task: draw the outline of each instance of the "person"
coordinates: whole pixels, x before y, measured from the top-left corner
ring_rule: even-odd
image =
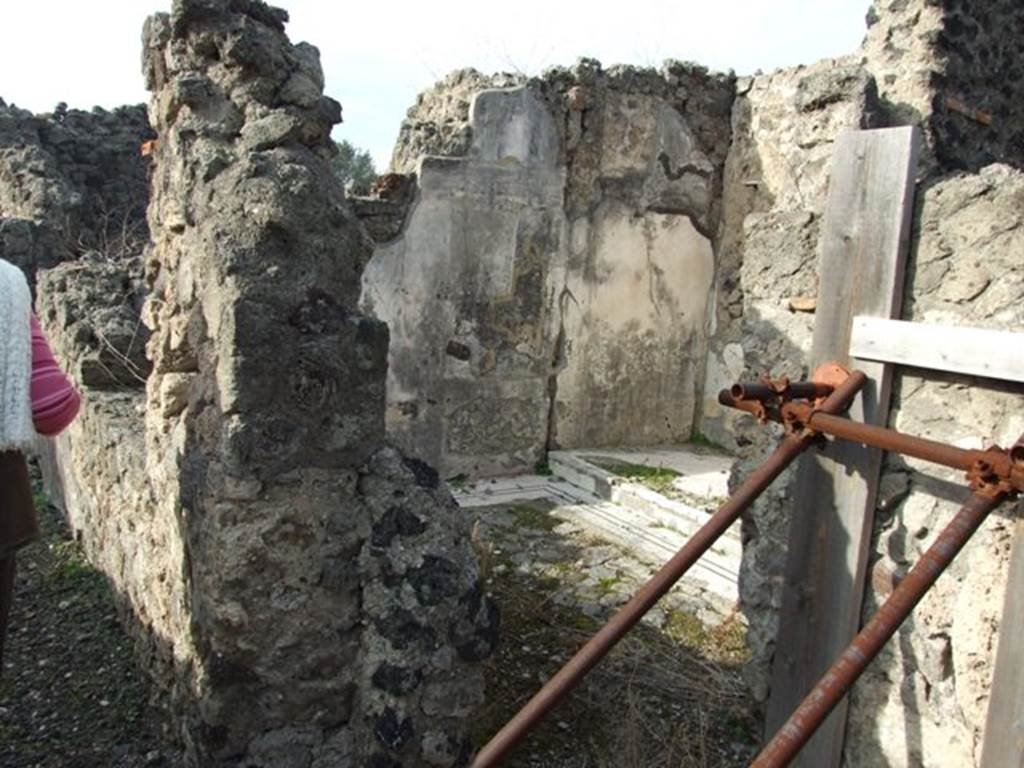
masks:
[[[0,676],[3,670],[4,645],[14,589],[16,551],[38,537],[39,530],[26,461],[26,453],[32,449],[40,435],[51,436],[60,432],[73,421],[80,407],[80,395],[57,364],[31,307],[31,295],[24,275],[19,268],[0,258]]]

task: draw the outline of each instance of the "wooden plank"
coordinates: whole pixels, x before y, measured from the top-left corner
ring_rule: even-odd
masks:
[[[1024,637],[1024,520],[1017,519],[1002,614],[999,630],[999,639],[985,731],[981,764],[982,768],[1024,768],[1024,656],[1021,652],[1021,644]]]
[[[858,630],[876,492],[882,452],[835,440],[826,452],[803,456],[797,468],[784,588],[765,732],[772,735],[785,721]],[[819,266],[819,290],[810,368],[832,359],[850,366],[849,345],[854,315],[893,317],[899,314],[911,223],[915,173],[920,136],[916,127],[848,132],[839,137],[834,150]],[[841,702],[792,764],[808,768],[839,766],[845,728],[847,703]],[[886,422],[890,394],[891,366],[870,362],[857,366],[869,376],[869,384],[850,409],[850,418],[870,424]]]
[[[931,324],[925,324],[863,316],[856,316],[853,323],[850,353],[855,358],[1024,383],[1024,334],[998,330]]]

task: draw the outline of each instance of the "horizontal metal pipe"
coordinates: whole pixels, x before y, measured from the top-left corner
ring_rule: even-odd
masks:
[[[845,418],[817,411],[805,404],[787,403],[782,406],[783,419],[793,418],[816,431],[953,468],[967,471],[977,466],[978,462],[987,462],[994,473],[1008,478],[1011,474],[1010,452],[963,449],[924,438],[907,435],[891,429],[858,423]]]
[[[1009,495],[1003,492],[992,497],[974,493],[867,624],[820,680],[789,719],[756,757],[750,768],[782,768],[790,763],[884,645],[891,637],[988,515]]]
[[[757,400],[763,402],[771,400],[778,397],[782,394],[789,398],[806,399],[815,399],[827,397],[834,389],[831,385],[810,381],[791,383],[785,386],[782,392],[765,383],[736,383],[728,390],[735,400]]]
[[[964,449],[927,439],[908,435],[887,428],[863,424],[816,409],[810,404],[792,401],[783,403],[780,409],[763,408],[757,399],[736,400],[731,390],[721,390],[718,400],[723,405],[745,411],[755,416],[807,427],[815,431],[888,451],[902,454],[967,472],[983,465],[993,474],[1008,481],[1017,490],[1024,491],[1024,443],[1018,442],[1009,451]]]
[[[787,435],[775,450],[665,565],[576,653],[478,753],[471,768],[487,768],[498,764],[505,754],[599,662],[611,649],[711,546],[791,462],[811,444],[812,437]],[[826,400],[821,407],[826,412],[839,412],[846,410],[853,398],[866,382],[864,374],[855,370]]]

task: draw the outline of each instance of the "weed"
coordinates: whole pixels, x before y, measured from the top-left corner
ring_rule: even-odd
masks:
[[[508,511],[515,517],[521,526],[550,532],[554,530],[562,521],[549,514],[546,509],[542,509],[530,504],[525,503],[513,505]]]
[[[733,613],[721,623],[709,630],[709,641],[713,649],[713,656],[722,663],[743,664],[749,661],[751,654],[746,638],[746,627],[743,621],[737,613]]]
[[[476,555],[481,579],[485,581],[489,580],[493,574],[496,558],[495,545],[484,537],[479,518],[472,524],[470,539],[470,543]]]
[[[738,665],[747,662],[751,656],[746,641],[746,627],[738,614],[733,613],[718,625],[708,626],[692,613],[678,609],[671,609],[666,613],[665,633],[692,649],[698,651],[708,659],[720,664]]]
[[[534,472],[536,475],[549,477],[553,475],[553,471],[546,460],[542,460],[537,463],[534,468]]]
[[[661,529],[670,531],[683,536],[687,535],[685,531],[673,524],[662,521],[655,521],[648,526],[653,529]]]
[[[680,609],[670,609],[666,614],[665,631],[672,638],[695,650],[702,650],[706,646],[708,637],[706,625],[696,615]]]
[[[572,628],[585,635],[590,635],[594,633],[604,625],[597,618],[581,613],[577,613],[570,616],[567,623]]]
[[[618,575],[601,578],[598,583],[599,592],[603,595],[607,595],[613,592],[618,585],[622,583],[623,579],[620,573]]]
[[[748,713],[738,712],[732,712],[725,719],[724,723],[725,731],[733,741],[752,746],[757,746],[760,740],[755,727],[751,721]]]
[[[666,494],[672,491],[674,478],[681,477],[680,473],[670,468],[662,467],[653,467],[625,462],[614,462],[603,460],[595,460],[594,463],[609,472],[626,478],[631,481],[638,482],[659,493]]]
[[[79,544],[73,541],[61,541],[50,546],[52,558],[47,575],[49,582],[72,595],[86,593],[98,596],[109,596],[110,586],[105,576],[89,564]]]
[[[574,768],[717,768],[740,764],[753,747],[736,750],[740,735],[754,732],[742,719],[749,700],[736,666],[719,662],[703,649],[728,640],[744,629],[739,616],[726,629],[705,627],[695,615],[679,611],[668,624],[694,642],[681,642],[672,634],[641,621],[561,703],[557,713],[541,722],[505,761],[509,768],[534,768],[539,765]],[[537,501],[497,505],[477,511],[501,551],[520,552],[510,546],[515,542],[530,547],[527,558],[515,558],[515,567],[496,570],[487,588],[501,609],[503,638],[494,657],[485,662],[487,700],[473,726],[473,743],[481,746],[567,661],[602,627],[614,609],[599,608],[592,616],[585,608],[629,578],[611,561],[603,561],[605,578],[587,577],[587,550],[597,542],[558,532],[538,536],[532,529],[557,524],[550,503]]]
[[[457,491],[466,491],[470,486],[469,478],[465,473],[461,473],[446,479],[446,481],[451,489]]]

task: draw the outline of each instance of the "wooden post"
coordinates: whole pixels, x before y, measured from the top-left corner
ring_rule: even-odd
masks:
[[[768,737],[780,727],[856,633],[859,623],[882,451],[835,441],[824,454],[803,456],[797,471],[783,596],[766,721]],[[844,132],[834,147],[819,267],[819,288],[810,369],[831,359],[850,365],[849,349],[854,315],[895,318],[901,309],[904,271],[910,235],[916,167],[920,135],[916,127]],[[847,705],[843,700],[792,764],[806,768],[826,768],[839,765],[845,729]],[[867,362],[858,364],[870,381],[849,412],[852,419],[870,424],[886,423],[891,383],[891,365]]]
[[[1024,764],[1024,662],[1020,649],[1024,630],[1024,519],[1016,522],[1002,615],[999,630],[999,639],[986,724],[981,764],[982,768],[1022,768]]]

